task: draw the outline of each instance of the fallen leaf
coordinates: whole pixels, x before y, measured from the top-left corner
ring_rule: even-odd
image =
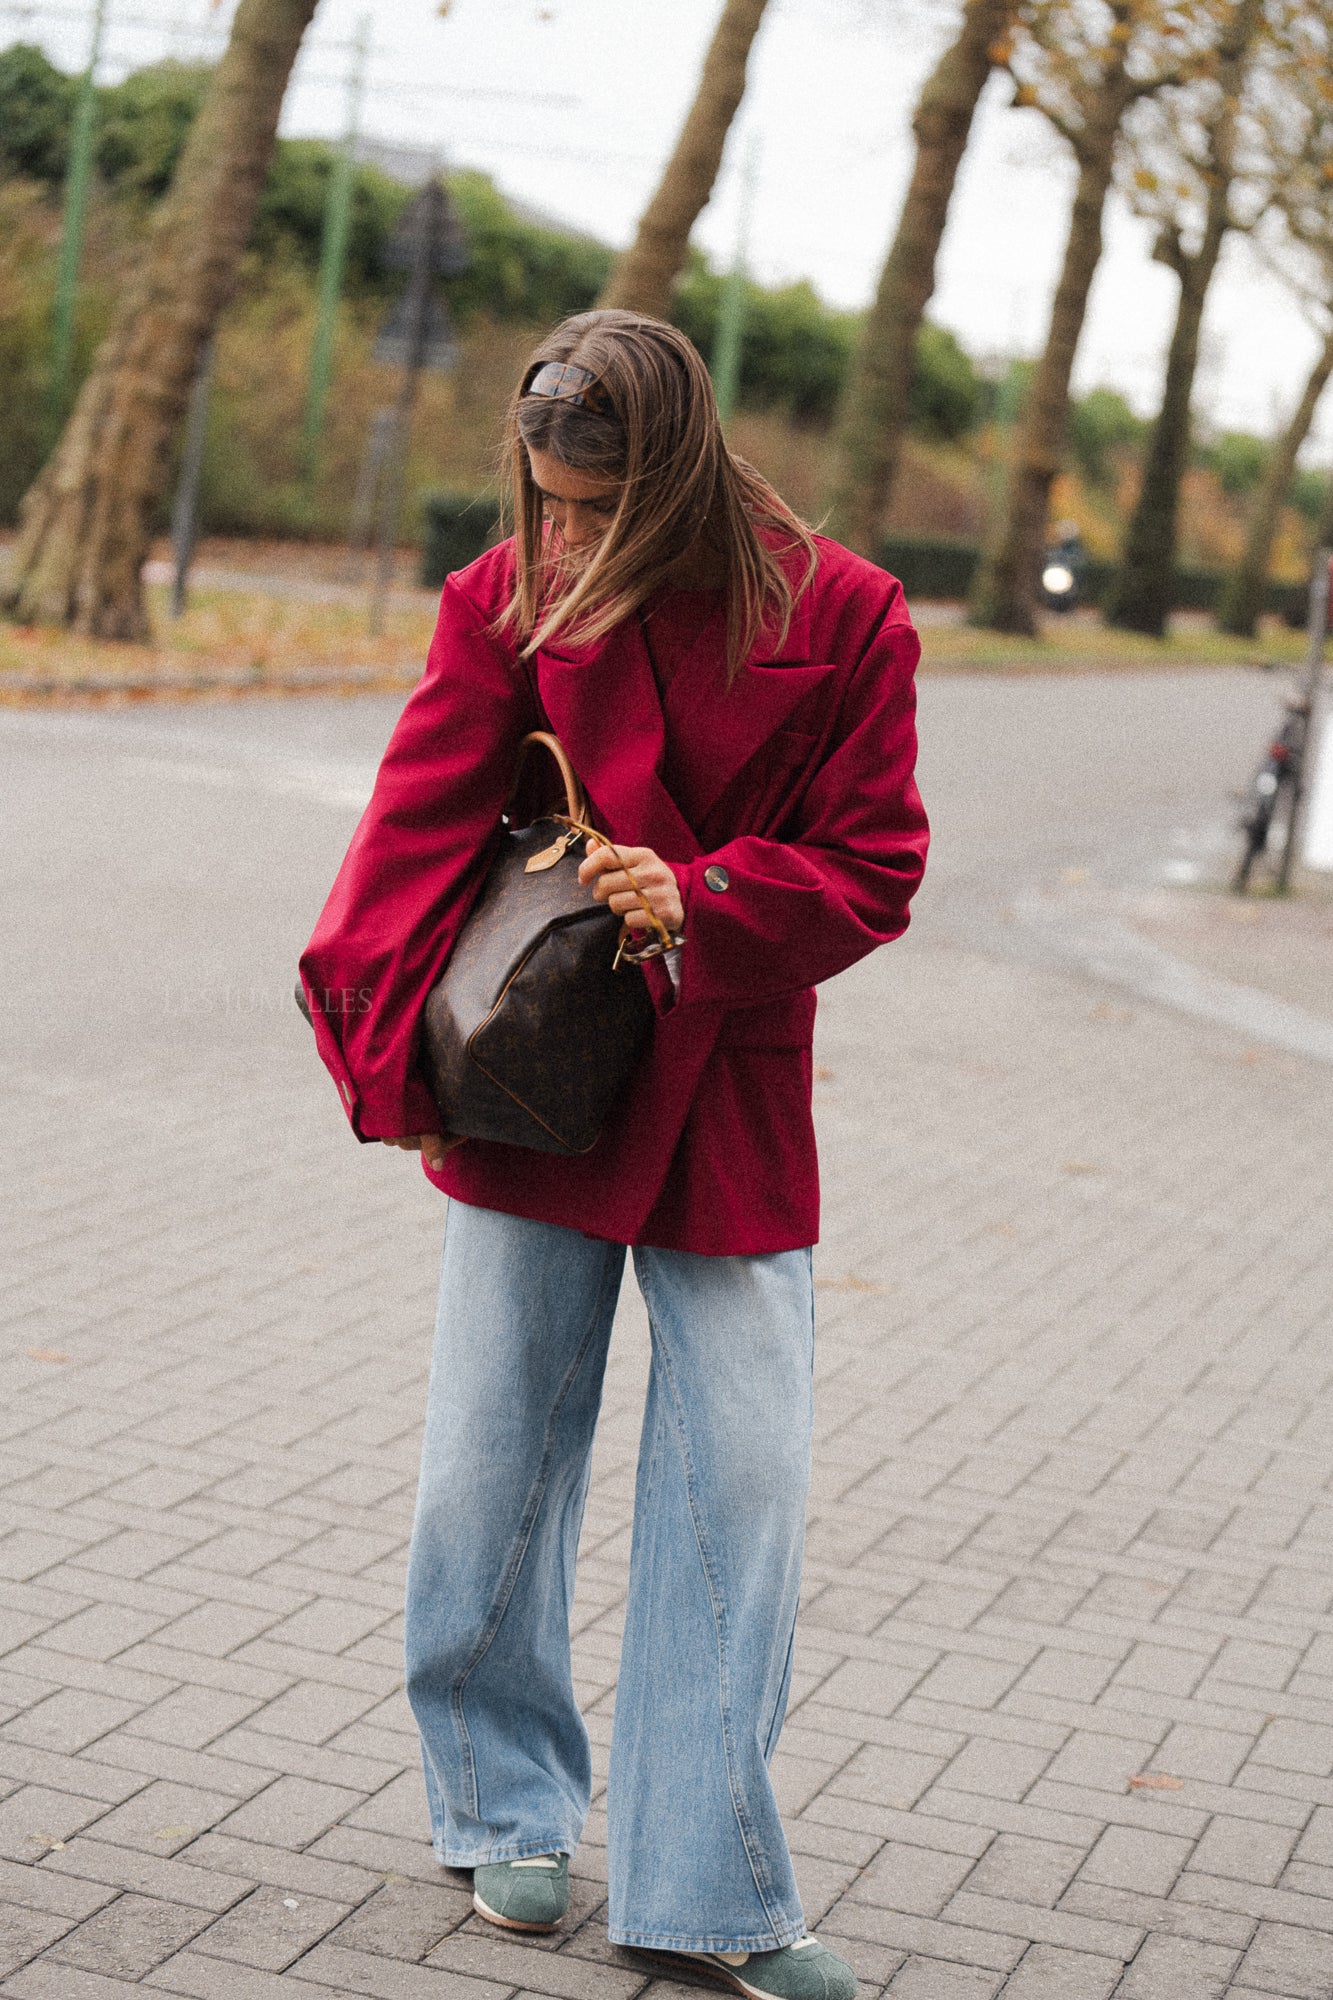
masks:
[[[67,1363],[70,1358],[68,1354],[59,1350],[43,1348],[31,1348],[27,1350],[29,1359],[49,1363]]]
[[[162,1841],[186,1838],[192,1835],[196,1831],[192,1826],[179,1825],[161,1827],[154,1832],[153,1839]]]
[[[835,1072],[831,1066],[821,1063],[814,1066],[813,1075],[815,1081],[828,1081],[834,1078]]]
[[[1133,1790],[1139,1789],[1160,1790],[1178,1790],[1183,1788],[1183,1780],[1173,1776],[1157,1773],[1132,1775],[1128,1780],[1128,1789]]]
[[[44,1833],[33,1832],[26,1837],[28,1841],[41,1845],[50,1851],[64,1851],[67,1843],[62,1839],[57,1838]]]

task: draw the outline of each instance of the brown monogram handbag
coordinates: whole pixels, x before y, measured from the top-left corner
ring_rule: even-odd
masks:
[[[532,745],[553,756],[563,781],[566,809],[504,834],[479,896],[423,1009],[420,1056],[448,1136],[486,1139],[551,1153],[578,1154],[590,1151],[651,1030],[654,1009],[645,982],[625,953],[621,920],[577,880],[588,811],[581,785],[560,742],[548,732],[536,731],[523,738],[514,787]],[[659,942],[649,952],[674,942],[654,917]]]

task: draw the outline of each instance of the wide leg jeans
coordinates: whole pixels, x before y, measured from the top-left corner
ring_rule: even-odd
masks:
[[[609,1935],[617,1944],[683,1950],[770,1950],[801,1938],[804,1923],[768,1769],[787,1706],[808,1489],[812,1416],[813,1299],[809,1251],[722,1258],[638,1248],[633,1260],[650,1319],[652,1359],[639,1454],[630,1578],[608,1783]],[[408,1692],[421,1735],[435,1853],[455,1867],[576,1849],[592,1794],[589,1742],[572,1690],[569,1621],[579,1534],[624,1248],[563,1228],[450,1202],[419,1492],[409,1563],[406,1627]]]

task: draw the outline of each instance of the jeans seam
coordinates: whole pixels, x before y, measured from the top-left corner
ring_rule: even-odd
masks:
[[[785,1714],[786,1698],[789,1692],[794,1656],[794,1649],[799,1613],[799,1599],[793,1616],[785,1659],[765,1739],[764,1758],[767,1763],[774,1753],[780,1733],[779,1720]],[[812,1284],[809,1291],[810,1307],[811,1403],[813,1403],[813,1373],[815,1322],[814,1293]],[[807,1270],[812,1262],[812,1254],[807,1250]]]
[[[552,1404],[545,1435],[542,1455],[491,1612],[469,1657],[450,1692],[450,1704],[460,1745],[473,1816],[479,1824],[483,1823],[474,1755],[463,1706],[465,1686],[493,1643],[511,1599],[525,1557],[548,1484],[554,1451],[554,1434],[563,1406],[583,1365],[600,1321],[607,1280],[605,1262],[589,1323]]]
[[[766,1764],[774,1753],[779,1735],[779,1718],[785,1709],[784,1697],[789,1691],[799,1608],[799,1603],[797,1613],[793,1616],[784,1663],[766,1734],[763,1754]]]
[[[775,1922],[770,1896],[772,1885],[767,1869],[756,1854],[752,1829],[738,1786],[730,1710],[727,1623],[705,1535],[696,1502],[696,1484],[685,1424],[670,1360],[663,1343],[659,1342],[664,1378],[670,1390],[670,1402],[683,1463],[687,1499],[713,1615],[717,1640],[722,1730],[728,1787],[740,1835],[759,1899],[771,1923]]]

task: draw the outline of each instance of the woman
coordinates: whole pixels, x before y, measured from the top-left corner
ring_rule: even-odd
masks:
[[[568,1618],[592,1438],[627,1245],[648,1307],[653,1343],[608,1791],[609,1933],[619,1945],[698,1955],[743,1993],[850,2000],[851,1968],[807,1936],[767,1768],[786,1712],[812,1434],[812,1246],[819,1204],[810,1100],[814,985],[901,933],[924,863],[927,829],[913,778],[915,637],[895,580],[803,527],[761,477],[725,449],[707,372],[689,341],[667,324],[615,311],[567,320],[534,354],[510,413],[508,448],[517,534],[447,581],[426,672],[388,744],[375,792],[301,966],[323,1053],[359,1138],[421,1151],[428,1178],[450,1197],[407,1607],[408,1690],[421,1735],[435,1850],[444,1865],[473,1871],[476,1910],[521,1931],[556,1928],[592,1788],[588,1740],[572,1694]],[[522,735],[541,725],[559,735],[589,793],[593,821],[617,847],[588,842],[580,879],[647,941],[650,905],[673,944],[641,965],[657,1012],[651,1047],[591,1153],[575,1158],[449,1136],[416,1063],[416,1023],[494,851]]]

